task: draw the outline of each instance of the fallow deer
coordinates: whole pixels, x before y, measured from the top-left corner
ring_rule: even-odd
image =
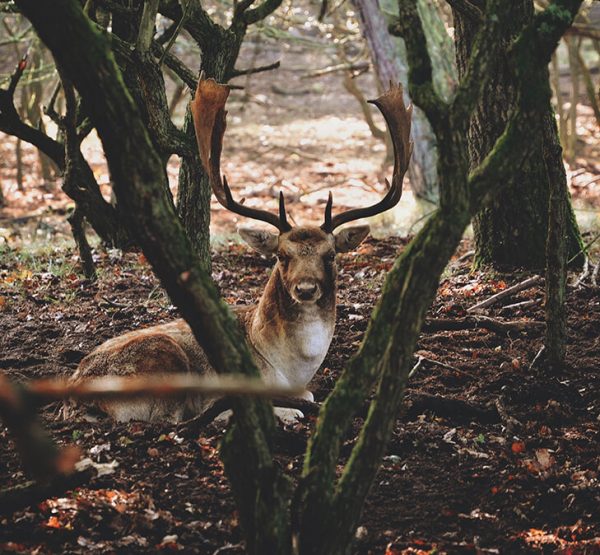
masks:
[[[277,229],[277,233],[246,227],[239,227],[240,236],[254,249],[267,256],[276,255],[277,261],[257,306],[232,306],[244,331],[264,382],[306,388],[324,360],[333,337],[336,313],[336,253],[349,251],[357,247],[370,231],[367,225],[345,228],[334,235],[333,231],[344,223],[378,214],[395,206],[400,201],[403,179],[411,156],[410,127],[412,107],[405,108],[401,86],[393,86],[373,103],[382,112],[391,135],[395,154],[393,178],[383,199],[372,206],[354,209],[332,216],[332,196],[330,192],[322,226],[293,227],[288,223],[283,194],[279,195],[279,215],[234,201],[226,178],[221,176],[220,161],[226,118],[225,106],[230,88],[211,79],[200,78],[192,106],[195,128],[201,161],[208,174],[212,189],[219,203],[234,213],[270,224]],[[180,319],[173,322],[131,332],[105,342],[82,360],[71,380],[76,383],[86,378],[110,375],[134,375],[188,372],[206,374],[214,372],[185,321]],[[99,408],[117,420],[178,421],[184,417],[202,413],[214,402],[193,397],[184,403],[154,399],[100,403]],[[302,415],[292,409],[275,409],[278,416],[284,420]],[[306,390],[305,397],[312,401],[312,394]]]

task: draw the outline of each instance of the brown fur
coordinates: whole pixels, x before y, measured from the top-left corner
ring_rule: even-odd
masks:
[[[282,385],[307,385],[325,356],[333,331],[335,320],[336,271],[335,260],[335,237],[317,228],[303,227],[281,234],[276,243],[277,262],[272,272],[258,305],[232,307],[246,333],[257,364],[265,381]],[[82,360],[71,381],[76,383],[86,378],[113,375],[122,376],[152,374],[164,374],[167,380],[170,373],[192,373],[207,374],[215,372],[185,321],[179,319],[169,323],[130,332],[105,342]],[[143,399],[135,401],[98,403],[97,406],[117,420],[136,419],[154,421],[170,420],[174,421],[203,412],[215,401],[192,397],[183,402],[167,400]],[[308,300],[299,298],[307,295],[302,286],[315,289],[314,297]],[[266,243],[273,237],[256,235]]]

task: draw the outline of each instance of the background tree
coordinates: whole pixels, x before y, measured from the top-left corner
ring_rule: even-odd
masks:
[[[503,188],[494,201],[475,216],[474,225],[476,248],[476,263],[489,264],[505,267],[520,267],[539,270],[545,266],[545,248],[548,229],[548,208],[549,193],[546,164],[551,163],[562,166],[562,158],[557,154],[549,161],[544,154],[545,147],[555,152],[547,138],[555,134],[554,113],[549,100],[543,115],[546,132],[535,137],[536,147],[533,155],[520,166],[515,165],[515,171],[507,188],[500,182],[497,186]],[[474,114],[468,131],[470,164],[472,168],[476,168],[490,151],[503,130],[517,100],[515,77],[507,60],[499,60],[497,73],[488,85]],[[474,39],[483,24],[485,1],[475,0],[471,2],[452,2],[455,25],[455,40],[458,71],[461,78],[467,73],[470,56],[474,46]],[[508,47],[525,26],[531,22],[534,14],[533,0],[515,0],[514,16],[498,38]],[[581,243],[577,224],[569,202],[569,213],[566,226],[567,239],[567,251],[570,257],[576,256],[581,250]],[[568,203],[568,194],[565,187],[564,198]]]
[[[137,105],[163,163],[165,173],[168,160],[174,154],[181,158],[177,202],[178,212],[190,237],[206,268],[210,268],[209,235],[210,211],[210,190],[199,159],[189,113],[180,130],[173,121],[165,85],[165,72],[175,75],[179,82],[193,90],[200,70],[224,83],[236,75],[256,70],[235,70],[235,64],[248,26],[262,20],[280,5],[281,0],[268,0],[254,7],[252,2],[241,2],[233,11],[230,23],[226,28],[213,20],[198,2],[189,1],[181,3],[175,0],[133,0],[100,0],[85,4],[89,17],[99,29],[104,29],[111,40],[111,47],[128,89]],[[85,217],[103,241],[109,245],[125,247],[132,243],[127,224],[130,214],[117,202],[112,204],[104,200],[90,166],[81,154],[81,143],[94,128],[90,123],[87,107],[78,98],[70,106],[71,111],[59,116],[54,107],[58,89],[49,104],[48,113],[62,131],[57,138],[52,138],[41,128],[25,123],[19,115],[14,98],[16,87],[23,73],[24,68],[17,71],[8,89],[0,92],[0,130],[33,144],[51,158],[65,175],[63,190],[76,202],[76,232],[79,245],[85,236],[80,230]],[[169,51],[181,31],[187,32],[201,51],[201,66],[192,70]],[[171,22],[161,34],[157,26],[158,17]],[[69,137],[66,122],[75,119],[74,129]],[[63,97],[67,95],[66,86],[61,83]]]
[[[435,92],[424,33],[414,0],[402,0],[395,30],[404,36],[408,51],[411,97],[425,112],[437,136],[439,148],[440,207],[393,266],[361,347],[324,405],[310,443],[300,484],[293,498],[290,483],[273,462],[269,439],[274,425],[270,404],[251,400],[236,400],[234,407],[234,423],[224,440],[222,454],[238,505],[250,553],[347,553],[361,509],[386,447],[412,363],[413,351],[425,313],[436,291],[441,274],[474,213],[497,192],[496,181],[508,182],[516,166],[532,155],[533,138],[542,131],[543,117],[550,95],[546,67],[561,35],[569,26],[581,1],[557,0],[529,23],[509,49],[499,38],[519,7],[499,0],[488,1],[485,21],[476,37],[471,60],[454,99],[447,103]],[[76,0],[56,0],[51,5],[41,0],[16,0],[86,102],[104,145],[119,202],[128,209],[136,237],[154,269],[218,372],[257,373],[237,324],[218,295],[175,214],[167,194],[163,162],[145,127],[142,115],[126,89],[105,38],[94,27]],[[516,77],[517,99],[505,130],[477,169],[470,169],[466,133],[472,113],[493,76],[501,53],[509,59]],[[336,475],[344,433],[373,385],[377,389],[362,430],[338,481]]]

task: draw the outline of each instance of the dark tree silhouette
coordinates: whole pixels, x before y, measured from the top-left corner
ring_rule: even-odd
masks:
[[[549,99],[542,114],[544,131],[534,137],[535,147],[530,157],[515,167],[508,185],[498,181],[497,186],[502,189],[491,203],[478,212],[474,219],[476,250],[476,263],[489,264],[507,268],[541,269],[545,267],[548,226],[548,204],[550,195],[549,174],[555,177],[564,171],[561,151],[552,147],[558,140],[553,109]],[[480,101],[473,114],[468,132],[469,142],[469,157],[471,168],[476,168],[488,154],[506,126],[518,99],[515,74],[509,56],[498,60],[495,74],[483,91]],[[483,10],[486,3],[482,0],[453,3],[457,65],[461,77],[466,74],[477,34],[483,25]],[[512,4],[513,16],[498,37],[505,51],[509,50],[511,43],[534,18],[534,0],[515,0]],[[571,208],[565,180],[561,179],[562,197],[567,209],[565,228],[569,256],[576,256],[582,250],[579,230]]]

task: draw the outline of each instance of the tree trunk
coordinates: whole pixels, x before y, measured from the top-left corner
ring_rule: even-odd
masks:
[[[210,244],[210,236],[209,232],[210,218],[211,187],[198,155],[188,157],[182,157],[178,178],[177,205],[177,211],[189,238],[202,264],[203,269],[209,273],[211,269]],[[195,141],[195,134],[189,106],[186,111],[183,131]]]
[[[544,136],[551,136],[556,133],[551,106],[548,105],[544,126],[552,126],[541,135],[534,138],[536,155],[532,156],[514,171],[514,177],[493,201],[490,205],[479,212],[473,221],[476,247],[476,264],[490,264],[496,267],[538,269],[545,267],[545,249],[548,230],[548,208],[549,198],[548,181],[544,160]],[[506,60],[499,60],[493,81],[484,89],[482,99],[472,117],[468,134],[470,163],[472,169],[480,164],[504,129],[517,100],[514,73]],[[461,78],[465,75],[474,37],[481,23],[453,9],[456,31],[457,65]],[[515,0],[511,7],[513,14],[510,25],[505,28],[502,39],[507,48],[533,15],[533,0]],[[575,256],[581,249],[580,236],[574,215],[570,209],[567,225],[569,257]],[[477,1],[478,5],[483,9],[483,2]],[[563,163],[558,158],[554,163]]]
[[[210,202],[212,193],[208,177],[202,165],[198,154],[196,150],[192,156],[183,156],[178,178],[177,211],[189,238],[202,262],[203,267],[209,274],[211,268],[209,227],[210,223]],[[214,42],[214,50],[203,54],[201,69],[206,77],[210,77],[221,83],[226,82],[234,67],[246,29],[240,29],[235,32],[221,37]],[[184,131],[195,144],[195,133],[189,106],[186,111],[184,126]]]
[[[545,312],[546,325],[545,346],[545,362],[552,371],[559,371],[564,364],[566,352],[567,335],[565,298],[566,292],[567,264],[567,235],[569,210],[568,212],[569,198],[565,195],[566,189],[566,175],[562,159],[562,149],[557,135],[556,124],[553,120],[544,129],[546,142],[545,147],[545,155],[550,194],[548,210],[549,214],[548,231],[546,250],[546,289]]]
[[[385,90],[390,82],[401,83],[407,88],[408,78],[408,65],[406,59],[406,52],[403,40],[392,36],[387,32],[387,22],[383,12],[395,13],[398,4],[393,0],[380,0],[379,5],[376,0],[353,0],[361,27],[370,49],[372,61],[381,87]],[[429,123],[420,109],[415,107],[413,112],[412,133],[414,144],[413,156],[409,169],[409,178],[412,190],[417,197],[434,202],[438,202],[437,153],[434,136]],[[426,19],[432,24],[428,39],[434,65],[438,67],[436,83],[446,83],[445,87],[439,91],[447,98],[452,90],[448,84],[456,81],[455,76],[446,73],[453,65],[450,59],[452,48],[450,40],[439,17]],[[419,10],[429,16],[433,6],[420,0]],[[444,63],[435,63],[445,57]],[[407,92],[405,102],[409,100]]]

